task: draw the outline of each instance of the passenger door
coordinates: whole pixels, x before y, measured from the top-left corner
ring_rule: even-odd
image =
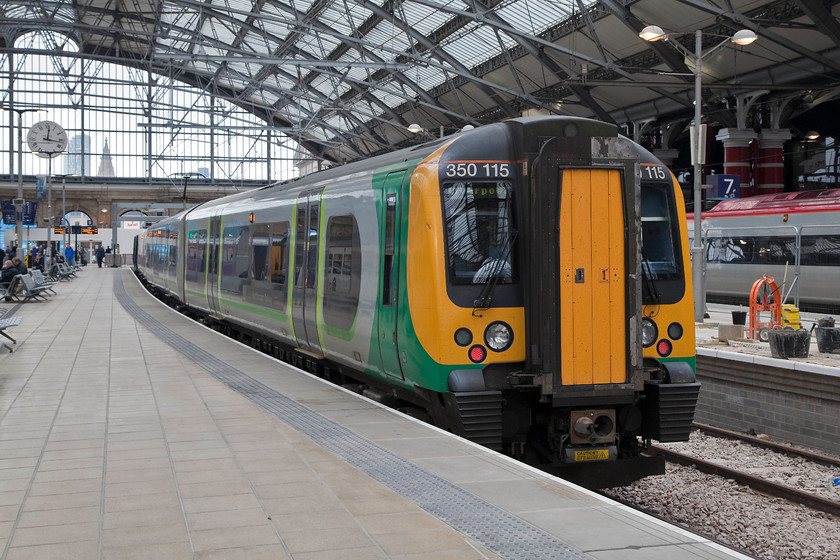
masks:
[[[208,305],[211,315],[220,316],[219,291],[220,238],[221,230],[221,216],[217,215],[210,218],[207,245],[207,259],[206,290]]]
[[[625,382],[627,368],[625,258],[626,248],[621,171],[613,169],[562,169],[560,210],[558,218],[559,241],[560,321],[564,334],[560,339],[562,385],[587,385]]]
[[[399,350],[398,330],[399,322],[399,304],[400,234],[401,200],[406,200],[401,194],[403,181],[406,175],[406,171],[392,172],[385,179],[383,191],[383,203],[380,209],[380,223],[384,225],[385,230],[382,239],[382,253],[380,259],[380,275],[378,321],[378,334],[380,352],[384,373],[403,380]],[[406,196],[409,191],[406,186]]]
[[[319,270],[319,250],[321,207],[321,196],[323,188],[305,192],[298,196],[296,205],[294,262],[292,296],[293,327],[299,347],[317,356],[324,356],[317,324],[317,303],[321,280]]]

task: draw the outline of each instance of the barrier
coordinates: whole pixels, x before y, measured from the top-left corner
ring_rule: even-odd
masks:
[[[778,287],[773,278],[765,275],[753,284],[750,294],[749,317],[749,338],[768,341],[767,331],[776,328],[781,328],[781,298]],[[761,312],[770,311],[772,315],[771,321],[761,321]]]

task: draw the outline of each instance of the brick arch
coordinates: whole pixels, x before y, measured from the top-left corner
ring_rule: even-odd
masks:
[[[67,214],[78,212],[82,213],[87,215],[89,219],[93,219],[94,225],[97,225],[96,220],[94,217],[97,214],[95,212],[91,212],[89,208],[87,208],[83,205],[78,205],[78,203],[74,209],[68,209]],[[86,223],[81,224],[86,226]]]

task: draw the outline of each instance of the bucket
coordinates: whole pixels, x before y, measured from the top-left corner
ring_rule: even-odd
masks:
[[[817,327],[815,330],[818,349],[820,353],[825,353],[840,354],[840,328],[830,327]]]
[[[818,319],[817,323],[819,327],[833,327],[835,326],[835,322],[834,318],[830,316],[826,316],[826,317],[819,319]]]
[[[732,311],[732,321],[734,325],[745,325],[746,323],[747,311]]]
[[[770,346],[771,354],[774,358],[805,358],[809,356],[810,340],[810,333],[808,330],[800,329],[798,330],[770,330],[768,342]]]

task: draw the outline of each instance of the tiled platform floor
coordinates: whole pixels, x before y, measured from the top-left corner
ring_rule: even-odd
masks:
[[[718,547],[638,515],[622,507],[370,403],[253,352],[171,312],[143,292],[126,269],[88,268],[75,280],[61,283],[48,302],[24,304],[13,312],[25,319],[12,333],[18,341],[13,354],[0,349],[0,560],[37,559],[326,559],[500,559],[480,540],[445,523],[405,496],[346,461],[216,379],[136,321],[114,297],[115,275],[120,275],[132,299],[190,341],[309,408],[342,424],[435,476],[569,544],[569,557],[603,559],[738,558]],[[505,558],[538,558],[525,551]]]

